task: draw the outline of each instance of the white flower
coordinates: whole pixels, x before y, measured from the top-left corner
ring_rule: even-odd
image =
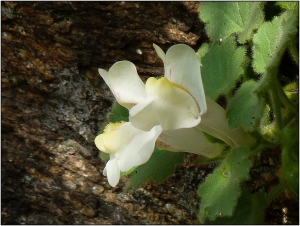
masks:
[[[157,138],[157,145],[171,151],[182,151],[194,153],[209,157],[213,157],[219,155],[224,146],[219,143],[212,143],[207,140],[205,132],[220,139],[231,146],[237,146],[244,142],[243,137],[244,133],[237,129],[231,131],[228,127],[225,110],[215,102],[205,97],[200,70],[200,61],[194,50],[189,46],[182,44],[172,46],[165,54],[162,49],[154,44],[154,47],[159,57],[163,60],[165,72],[163,77],[158,79],[151,77],[144,84],[141,80],[133,63],[126,61],[121,61],[117,62],[107,71],[99,68],[99,73],[112,91],[118,103],[125,107],[129,110],[129,123],[118,126],[117,133],[111,133],[107,139],[105,133],[97,137],[95,142],[100,150],[111,154],[111,158],[105,169],[109,182],[112,186],[116,185],[119,179],[116,175],[131,167],[143,164],[149,159],[153,151],[153,149]],[[128,160],[140,155],[145,152],[146,158],[138,158],[133,161]],[[113,148],[109,148],[109,145],[101,145],[106,143],[106,139],[113,144]],[[130,152],[126,149],[130,146]]]
[[[110,68],[108,72],[102,69],[98,69],[100,74],[110,88],[119,103],[130,110],[130,122],[137,128],[144,130],[149,130],[156,125],[160,125],[166,130],[184,128],[190,128],[198,125],[201,120],[201,115],[205,113],[207,109],[200,71],[200,62],[194,50],[188,46],[183,44],[171,46],[166,55],[158,46],[154,45],[156,51],[164,62],[165,68],[165,77],[159,79],[149,78],[145,85],[138,76],[135,65],[128,61],[121,61],[116,63]]]
[[[136,166],[140,165],[148,161],[154,150],[156,140],[161,133],[162,129],[160,126],[155,126],[149,131],[142,131],[134,127],[128,122],[119,122],[121,123],[108,124],[105,129],[103,134],[98,135],[95,139],[95,143],[98,149],[102,151],[110,154],[110,160],[108,161],[104,170],[104,175],[108,177],[108,181],[111,186],[115,187],[119,180],[120,176],[120,172],[125,172]]]

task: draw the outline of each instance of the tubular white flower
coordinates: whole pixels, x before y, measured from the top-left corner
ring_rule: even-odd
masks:
[[[130,110],[130,122],[136,127],[143,130],[149,130],[156,125],[161,125],[164,130],[184,128],[190,128],[199,124],[201,120],[201,115],[206,112],[206,105],[204,91],[200,71],[200,62],[196,54],[192,48],[183,44],[173,46],[168,50],[166,54],[159,47],[154,44],[154,47],[160,58],[164,61],[165,67],[165,77],[157,80],[153,78],[149,78],[145,86],[138,75],[135,67],[130,61],[121,61],[116,63],[110,68],[108,72],[102,69],[98,69],[100,74],[113,93],[118,103]]]
[[[129,123],[109,124],[103,133],[96,137],[95,142],[99,150],[110,154],[110,158],[104,170],[112,187],[117,185],[120,177],[120,172],[125,172],[136,166],[140,165],[148,161],[154,150],[155,142],[159,146],[171,151],[181,151],[199,154],[211,158],[220,154],[225,145],[218,143],[212,143],[207,140],[206,133],[219,139],[233,147],[252,144],[254,139],[240,129],[229,129],[225,110],[219,105],[205,96],[200,69],[200,61],[192,48],[184,44],[174,45],[165,53],[161,48],[154,44],[155,50],[164,63],[165,75],[158,79],[152,77],[144,84],[139,77],[135,65],[128,61],[121,61],[116,63],[107,71],[99,69],[100,74],[111,90],[119,104],[129,109]]]
[[[206,114],[202,116],[202,121],[197,127],[201,130],[223,141],[232,147],[237,147],[242,145],[251,146],[255,142],[254,138],[239,128],[230,129],[228,125],[228,120],[226,117],[226,110],[217,103],[210,99],[211,98],[206,97],[208,109]]]
[[[123,122],[119,123],[110,124],[105,128],[104,133],[98,135],[95,139],[95,143],[98,149],[102,151],[110,154],[110,160],[108,161],[104,170],[104,175],[107,175],[109,184],[114,187],[115,187],[119,180],[120,176],[120,172],[125,172],[136,166],[143,164],[148,161],[154,150],[156,140],[162,131],[161,126],[157,126],[153,127],[150,131],[143,131],[138,129],[134,127],[128,122]]]
[[[217,143],[213,143],[208,141],[206,135],[197,127],[192,128],[185,128],[174,130],[164,130],[157,140],[156,145],[167,150],[172,151],[180,151],[198,154],[198,155],[202,155],[206,157],[211,158],[218,156],[222,151],[224,149],[224,145]]]

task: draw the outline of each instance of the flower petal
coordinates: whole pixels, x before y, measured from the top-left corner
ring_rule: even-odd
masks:
[[[216,143],[212,143],[208,141],[206,137],[202,131],[196,127],[192,128],[186,128],[175,130],[171,130],[163,131],[161,135],[159,136],[157,145],[168,150],[173,151],[181,151],[186,152],[193,153],[207,157],[211,158],[215,157],[221,153],[224,147],[222,144]],[[159,145],[160,141],[163,144]]]
[[[232,147],[236,147],[242,145],[242,144],[247,145],[251,145],[255,142],[253,138],[240,128],[234,129],[230,129],[228,125],[228,121],[226,117],[226,112],[224,108],[223,108],[217,103],[207,97],[206,99],[208,108],[207,113],[202,116],[201,123],[197,127],[203,131],[223,141]]]
[[[113,93],[119,104],[129,109],[136,104],[140,102],[146,98],[146,94],[144,84],[138,75],[136,68],[134,64],[128,61],[119,61],[114,64],[107,73],[104,69],[98,69],[99,73],[107,84]]]
[[[116,153],[116,157],[118,158],[121,172],[125,172],[129,170],[133,167],[143,164],[148,161],[154,151],[155,143],[158,137],[161,133],[163,129],[159,125],[154,127],[149,131],[142,131],[133,127],[129,122],[124,129],[124,133],[126,128],[126,134],[123,135],[125,136],[129,135],[130,139],[127,143],[122,150]]]
[[[103,152],[111,154],[113,154],[121,148],[122,143],[120,142],[116,142],[116,140],[122,141],[123,137],[123,135],[124,134],[120,133],[120,129],[121,125],[125,124],[127,122],[118,122],[116,123],[110,123],[105,127],[104,132],[96,137],[94,141],[95,143],[97,148]]]
[[[109,85],[109,76],[107,71],[103,69],[99,68],[98,71],[98,72],[103,79],[104,79],[105,82],[109,87],[108,83]]]
[[[114,155],[111,155],[110,154],[111,158],[107,163],[105,168],[104,171],[107,176],[108,181],[111,186],[114,187],[116,186],[119,181],[120,177],[120,172],[119,165],[117,161],[117,160]]]
[[[154,99],[150,99],[150,98],[146,101],[138,104],[131,108],[129,112],[129,120],[132,124],[135,127],[142,130],[147,131],[151,130],[154,126],[159,125],[159,120],[153,108],[152,103]]]
[[[202,81],[200,67],[200,61],[198,57],[193,49],[187,45],[183,44],[178,44],[170,47],[166,54],[165,67],[165,77],[172,82],[179,85],[183,87],[194,97],[198,104],[200,108],[200,115],[202,115],[206,112],[207,108],[205,99],[205,95]]]
[[[160,47],[153,43],[153,46],[157,54],[163,61],[165,64],[165,60],[166,56],[164,52]]]
[[[97,136],[94,141],[96,146],[99,150],[107,153],[108,152],[105,147],[103,143],[103,134],[101,134]]]
[[[105,128],[104,133],[99,135],[95,140],[97,147],[101,147],[105,152],[110,153],[110,158],[109,165],[106,165],[104,172],[108,176],[117,174],[113,168],[113,166],[117,168],[119,172],[125,172],[129,170],[133,167],[140,165],[148,161],[154,150],[156,140],[162,131],[162,127],[159,125],[154,127],[149,131],[143,131],[134,127],[130,122],[124,122],[120,123],[114,123],[110,124]],[[113,161],[117,161],[117,167],[115,162]],[[112,176],[110,177],[114,178],[117,176]]]
[[[199,115],[199,111],[197,103],[191,95],[183,89],[177,86],[172,84],[169,80],[164,77],[157,80],[152,77],[147,80],[146,85],[146,91],[149,98],[153,98],[154,100],[151,104],[155,112],[160,124],[164,130],[184,128],[189,128],[198,125],[201,119]],[[139,114],[146,114],[141,111]]]

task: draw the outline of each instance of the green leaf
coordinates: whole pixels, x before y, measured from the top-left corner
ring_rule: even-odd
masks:
[[[135,167],[131,168],[129,171],[123,172],[121,172],[120,176],[121,178],[132,173],[136,170],[137,167]]]
[[[222,217],[222,215],[214,221],[212,223],[211,221],[205,222],[206,224],[223,225],[225,224],[230,225],[250,225],[263,224],[264,220],[265,210],[267,206],[267,202],[265,199],[264,195],[262,193],[258,192],[257,193],[252,195],[248,193],[246,186],[242,186],[242,194],[238,201],[238,203],[232,216],[230,217]]]
[[[99,157],[103,160],[106,161],[110,160],[110,154],[100,151]]]
[[[197,52],[197,54],[200,59],[204,57],[209,50],[210,46],[208,43],[203,43]]]
[[[285,10],[287,10],[292,9],[296,11],[294,12],[298,12],[299,8],[299,2],[297,1],[286,1],[282,2],[284,1],[278,1],[280,2],[275,2],[275,6],[278,6]]]
[[[231,151],[220,166],[210,175],[206,179],[204,183],[199,187],[198,194],[201,198],[199,215],[197,216],[201,224],[207,219],[213,221],[219,216],[231,216],[237,203],[239,197],[241,193],[240,183],[248,179],[249,170],[251,166],[251,162],[247,157],[249,153],[248,149],[244,147],[240,147]]]
[[[284,91],[287,96],[291,101],[296,102],[299,100],[299,87],[298,83],[294,82],[289,84],[284,87]]]
[[[136,188],[149,179],[153,179],[155,182],[160,183],[169,176],[173,174],[176,165],[183,163],[184,157],[184,152],[170,152],[159,148],[155,148],[155,150],[148,162],[136,168],[135,172],[133,172],[129,182],[125,188],[125,192],[131,188]]]
[[[209,38],[213,41],[217,41],[221,39],[225,40],[234,33],[238,33],[238,40],[240,43],[244,43],[251,38],[254,29],[257,29],[263,21],[262,2],[203,2],[200,11],[200,19],[206,24],[206,28]]]
[[[246,131],[250,131],[254,130],[258,121],[261,117],[263,112],[264,102],[263,98],[259,97],[257,93],[253,92],[257,85],[257,82],[251,80],[242,84],[242,85],[239,89],[235,95],[228,104],[226,117],[228,118],[229,127],[233,129],[242,125]]]
[[[259,28],[256,34],[254,35],[253,40],[254,45],[253,50],[253,66],[254,70],[258,73],[264,73],[269,67],[278,65],[281,58],[289,43],[294,37],[297,32],[297,18],[292,10],[288,10],[280,16],[275,18],[270,22],[264,22]]]
[[[129,113],[128,109],[120,105],[119,103],[115,102],[112,108],[112,110],[109,116],[109,122],[115,123],[116,122],[125,121],[129,121]]]
[[[205,156],[199,156],[198,159],[195,160],[195,163],[203,163],[208,164],[206,163],[211,164],[209,163],[217,164],[219,162],[223,161],[226,156],[227,156],[228,152],[228,151],[224,150],[222,153],[217,156],[213,158],[203,157]],[[230,148],[229,146],[228,150]]]
[[[286,186],[295,196],[297,199],[299,196],[299,133],[298,120],[294,120],[291,122],[284,128],[282,140],[282,158],[281,179],[282,181]]]
[[[201,60],[203,66],[201,70],[202,76],[205,92],[207,96],[214,100],[221,94],[227,94],[231,89],[235,87],[235,82],[243,73],[243,69],[242,65],[245,58],[245,47],[240,47],[236,49],[235,42],[233,38],[228,38],[224,43],[218,44],[213,44],[211,48]]]

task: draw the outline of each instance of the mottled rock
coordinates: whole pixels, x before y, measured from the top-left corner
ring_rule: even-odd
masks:
[[[116,61],[127,59],[136,64],[142,79],[163,74],[162,62],[157,56],[151,44],[156,43],[166,50],[171,45],[182,42],[197,48],[206,38],[202,24],[198,19],[199,3],[158,2],[1,2],[2,36],[2,109],[2,224],[97,224],[176,223],[179,215],[185,218],[185,223],[195,223],[195,215],[190,214],[180,206],[176,204],[170,209],[165,208],[162,200],[163,194],[157,194],[152,197],[151,191],[143,188],[134,190],[127,194],[121,191],[128,178],[124,178],[116,188],[111,188],[102,173],[105,163],[98,157],[99,153],[94,144],[94,139],[104,126],[114,98],[97,71],[99,67],[107,69]],[[182,213],[177,216],[174,212]]]

